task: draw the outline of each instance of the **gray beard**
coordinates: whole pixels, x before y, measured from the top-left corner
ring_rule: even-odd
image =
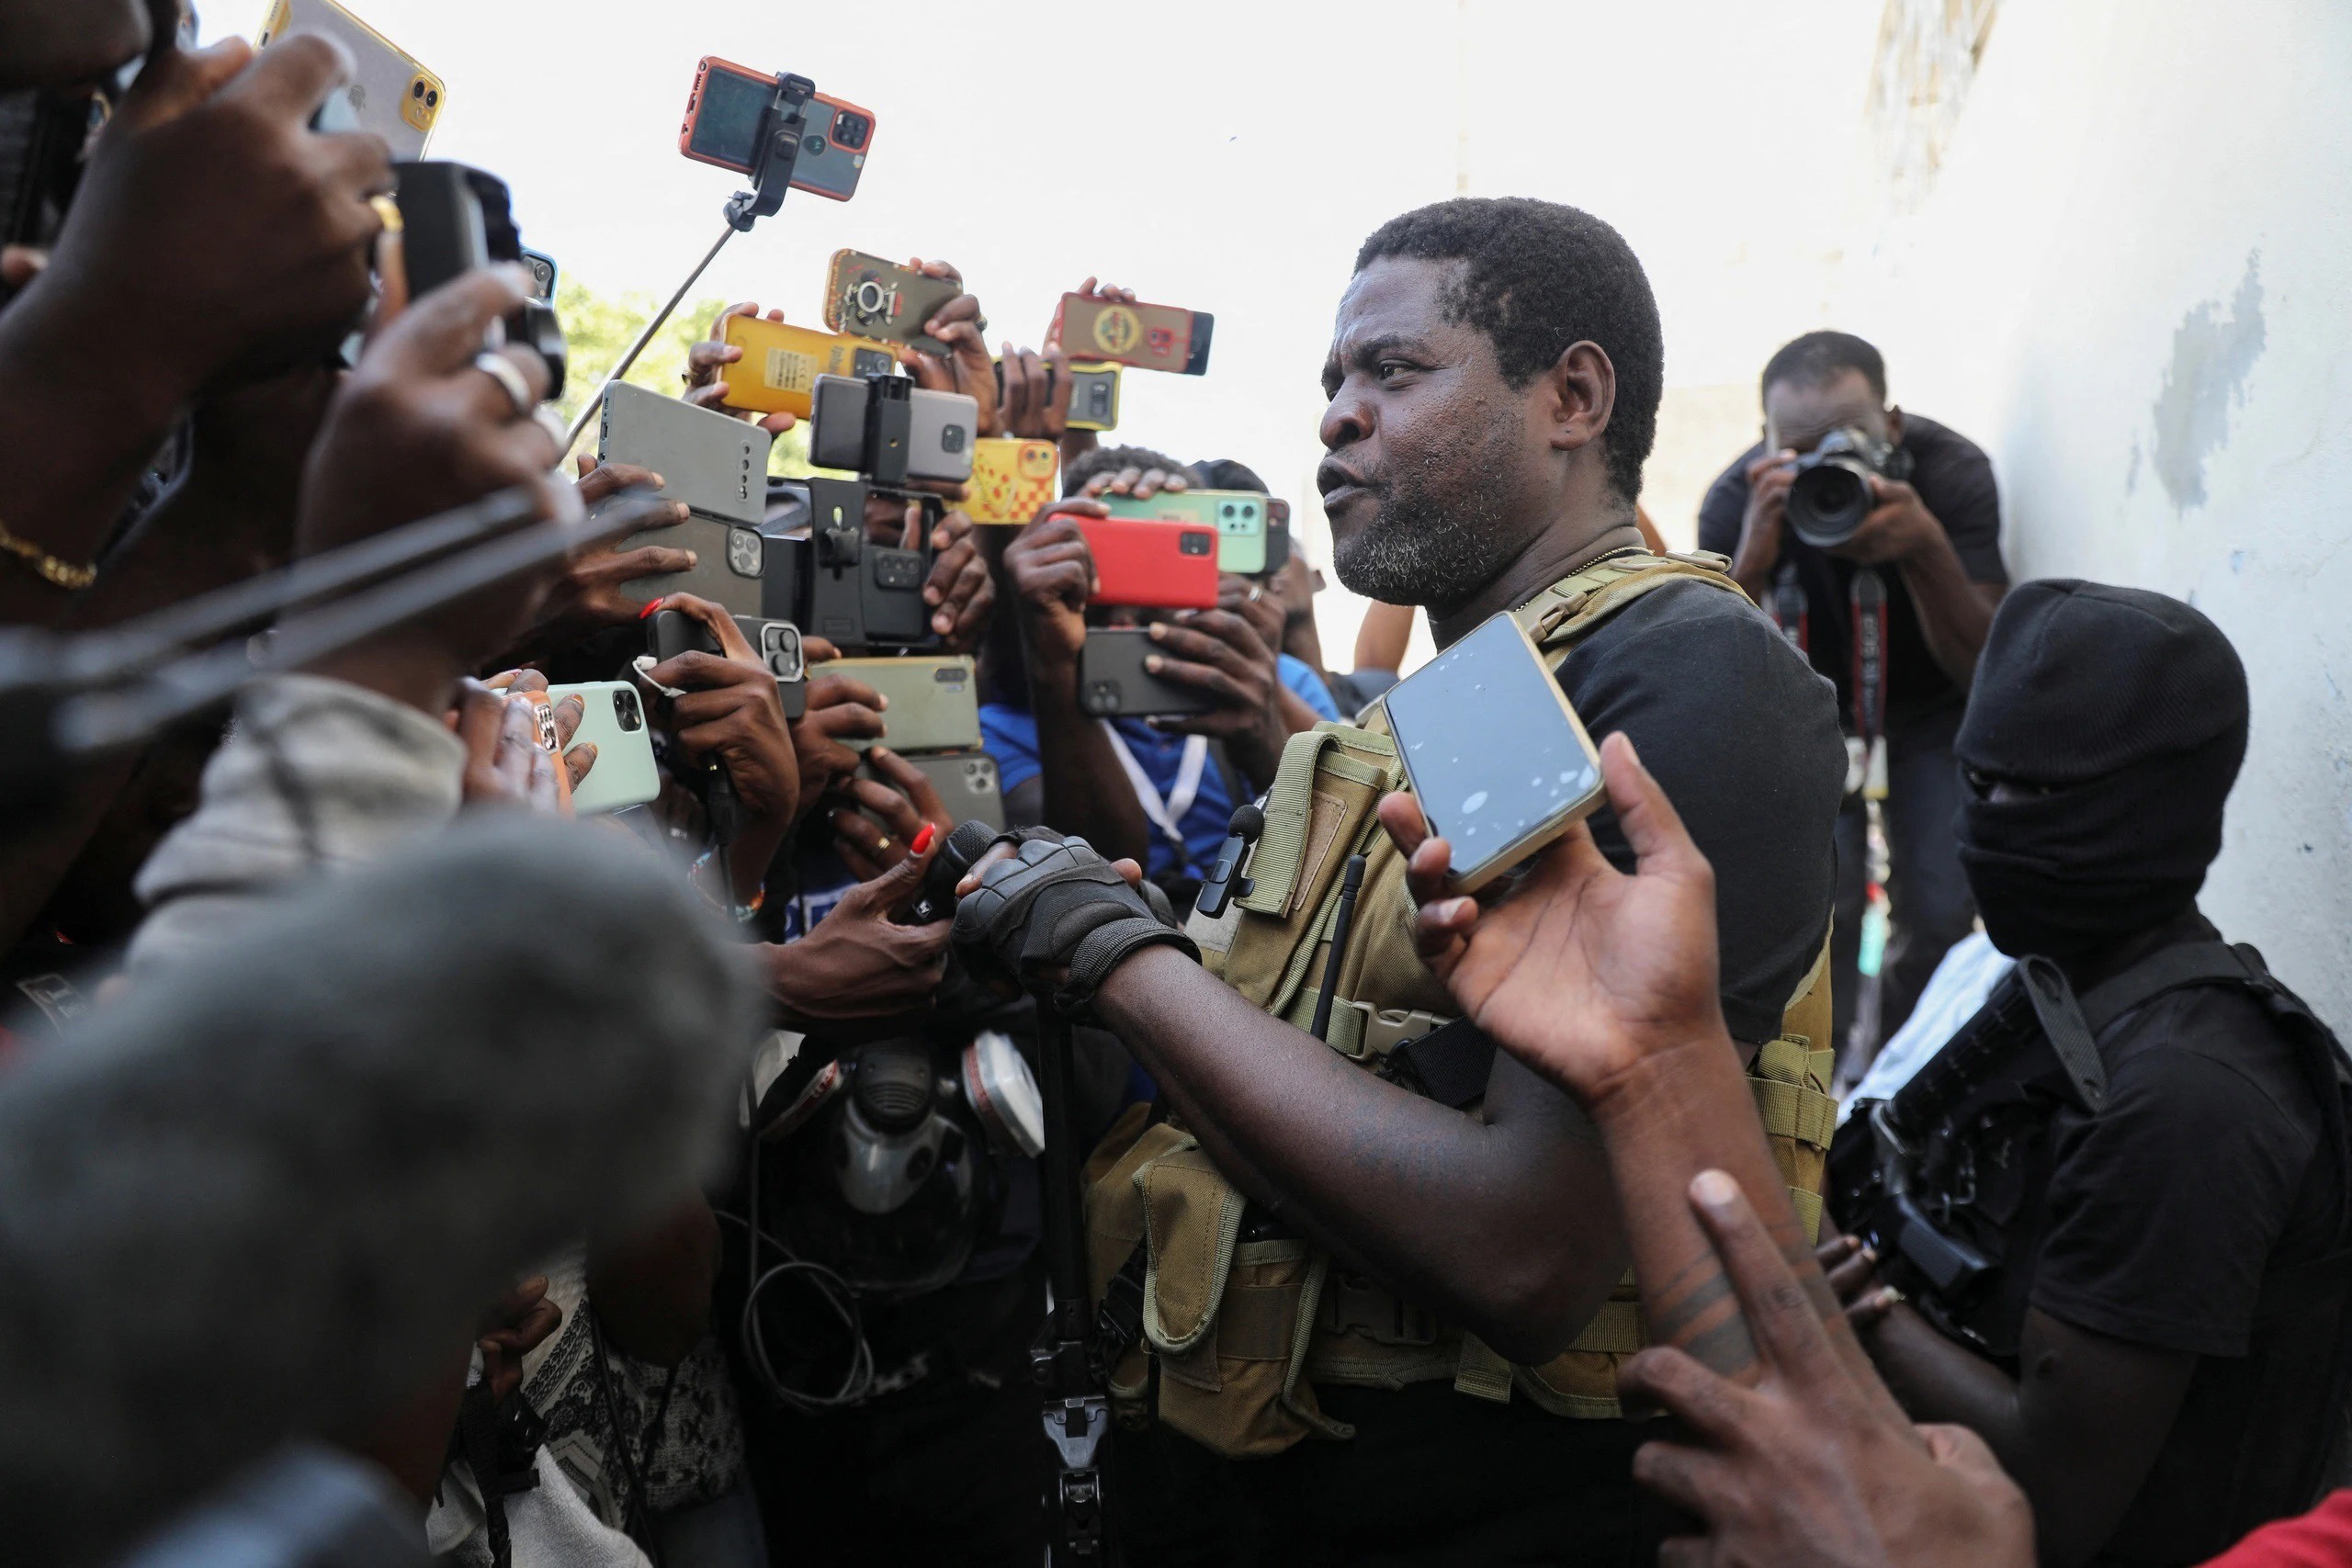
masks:
[[[1375,490],[1380,502],[1376,515],[1352,536],[1334,544],[1333,566],[1341,582],[1353,592],[1383,603],[1446,608],[1465,602],[1500,573],[1519,549],[1502,498],[1491,485],[1445,486],[1442,494],[1417,476],[1411,479],[1382,481]]]

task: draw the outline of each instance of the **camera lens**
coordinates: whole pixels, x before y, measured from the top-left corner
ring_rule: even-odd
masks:
[[[864,116],[846,113],[837,115],[831,129],[834,141],[845,149],[854,151],[862,147],[865,143],[870,130],[870,123]]]
[[[425,94],[425,103],[428,107],[437,107],[438,97],[437,90],[428,90]]]
[[[1869,513],[1871,493],[1864,473],[1846,460],[1832,458],[1800,471],[1792,484],[1784,507],[1791,527],[1801,540],[1816,547],[1832,547],[1850,538]]]
[[[423,98],[425,91],[425,87],[422,80],[412,84],[412,97]]]
[[[625,688],[614,691],[613,703],[616,722],[623,732],[633,732],[642,728],[643,720],[638,699],[633,692]]]

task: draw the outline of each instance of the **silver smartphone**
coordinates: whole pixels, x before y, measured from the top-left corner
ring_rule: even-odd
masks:
[[[352,78],[331,92],[314,120],[315,129],[329,132],[360,130],[382,137],[395,160],[417,160],[424,155],[447,93],[443,80],[335,0],[273,0],[254,42],[263,48],[279,39],[305,33],[325,36],[338,41],[353,60]]]
[[[926,776],[955,822],[978,819],[1001,832],[1006,825],[998,769],[994,759],[985,751],[974,750],[905,755],[904,759]],[[861,765],[860,775],[886,784],[891,783],[876,772],[870,761]]]
[[[597,747],[594,762],[573,794],[573,809],[578,816],[605,813],[650,802],[660,795],[661,774],[642,706],[635,688],[628,682],[602,682],[549,687],[552,703],[576,694],[583,699],[583,716],[571,744],[592,742]]]
[[[1471,893],[1507,872],[1600,805],[1605,797],[1597,750],[1539,650],[1507,613],[1490,618],[1389,690],[1382,699],[1404,766],[1433,833],[1447,840],[1453,855],[1448,885],[1457,893]]]
[[[820,675],[841,675],[870,684],[885,700],[883,745],[900,753],[978,749],[981,744],[976,661],[968,656],[906,656],[840,659],[818,666]],[[843,743],[862,751],[875,741],[859,738]]]
[[[916,389],[910,397],[908,479],[961,483],[971,479],[974,468],[974,443],[979,432],[977,400],[966,395]]]
[[[656,544],[696,552],[696,565],[685,572],[639,579],[622,586],[622,592],[639,604],[681,591],[715,602],[735,615],[763,615],[761,585],[768,546],[758,530],[766,506],[766,478],[772,435],[759,426],[629,384],[616,383],[605,389],[599,435],[599,461],[631,463],[662,476],[662,497],[686,503],[691,516],[681,524],[646,530],[618,543],[616,551]]]

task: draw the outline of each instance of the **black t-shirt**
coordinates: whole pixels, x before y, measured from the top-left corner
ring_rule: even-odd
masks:
[[[1562,688],[1596,744],[1615,730],[1626,733],[1715,871],[1723,1007],[1734,1038],[1760,1043],[1779,1034],[1781,1012],[1817,956],[1828,919],[1834,884],[1833,829],[1847,768],[1830,688],[1798,658],[1766,615],[1740,597],[1694,581],[1655,589],[1582,639],[1559,668]],[[1620,870],[1633,871],[1634,854],[1606,806],[1590,819],[1598,844]]]
[[[2167,993],[2110,1026],[2099,1044],[2109,1077],[2108,1104],[2096,1115],[2068,1109],[2053,1125],[2055,1166],[2046,1196],[2048,1226],[2030,1282],[2031,1304],[2061,1321],[2121,1340],[2199,1357],[2184,1404],[2156,1463],[2107,1551],[2119,1561],[2197,1562],[2218,1552],[2260,1522],[2302,1510],[2312,1499],[2296,1492],[2297,1461],[2326,1439],[2329,1359],[2342,1332],[2335,1315],[2290,1295],[2295,1283],[2344,1279],[2346,1262],[2322,1263],[2338,1245],[2352,1196],[2340,1151],[2324,1148],[2321,1101],[2302,1049],[2251,993],[2233,987],[2201,987]],[[2211,928],[2195,919],[2182,940],[2211,940]]]
[[[1832,834],[1847,766],[1829,684],[1813,672],[1760,611],[1735,594],[1690,581],[1653,590],[1596,629],[1560,664],[1561,685],[1595,741],[1623,729],[1715,869],[1723,1001],[1731,1033],[1752,1043],[1777,1035],[1782,1010],[1816,957],[1829,921],[1834,875]],[[1245,1462],[1250,1491],[1269,1517],[1270,1540],[1314,1540],[1332,1560],[1426,1564],[1623,1561],[1645,1528],[1645,1506],[1630,1477],[1630,1455],[1645,1433],[1634,1424],[1552,1416],[1523,1398],[1494,1405],[1435,1382],[1396,1393],[1359,1388],[1320,1388],[1325,1407],[1359,1428],[1350,1443],[1306,1442],[1278,1460]],[[1590,818],[1597,840],[1614,864],[1630,873],[1634,858],[1606,807]]]
[[[1928,512],[1942,525],[1970,580],[1998,584],[2007,580],[1999,551],[1999,502],[1991,463],[1980,446],[1945,426],[1905,412],[1902,446],[1914,462],[1910,481]],[[1810,657],[1815,668],[1836,682],[1841,723],[1851,728],[1851,586],[1857,563],[1826,554],[1783,529],[1779,565],[1792,562],[1806,600]],[[1887,589],[1886,720],[1892,726],[1961,701],[1965,695],[1932,660],[1899,570],[1885,567],[1879,572]],[[1739,456],[1713,483],[1699,508],[1698,547],[1730,557],[1736,552],[1748,496],[1746,470],[1764,452],[1760,442]]]

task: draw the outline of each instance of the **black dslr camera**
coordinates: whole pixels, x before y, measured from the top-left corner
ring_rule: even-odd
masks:
[[[537,253],[526,253],[511,214],[510,192],[504,182],[481,170],[449,161],[395,162],[396,198],[401,215],[401,255],[412,300],[470,270],[500,262],[521,263],[532,268],[537,294],[542,286],[551,294],[555,270],[553,261]],[[566,379],[566,343],[552,304],[543,297],[531,299],[504,320],[505,338],[534,349],[548,365],[550,376],[548,399],[560,398]]]
[[[1814,450],[1796,458],[1796,473],[1786,500],[1784,514],[1799,539],[1817,548],[1833,547],[1849,540],[1874,508],[1870,476],[1900,481],[1908,479],[1912,465],[1909,452],[1857,426],[1846,426],[1827,433]]]

